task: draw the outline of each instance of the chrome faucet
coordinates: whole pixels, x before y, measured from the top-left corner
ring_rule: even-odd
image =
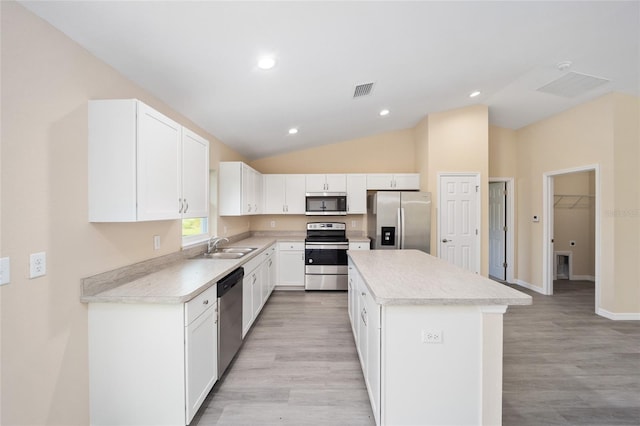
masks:
[[[221,237],[213,236],[209,239],[208,243],[208,247],[207,252],[209,254],[213,251],[217,249],[218,244],[224,241],[229,243],[229,239],[225,237]]]

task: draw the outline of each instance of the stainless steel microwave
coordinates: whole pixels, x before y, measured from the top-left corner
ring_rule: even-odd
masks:
[[[343,192],[321,192],[319,193],[306,193],[306,202],[305,215],[347,215],[347,194]]]

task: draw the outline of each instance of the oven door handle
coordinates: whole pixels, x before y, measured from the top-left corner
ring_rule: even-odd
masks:
[[[309,242],[305,243],[305,248],[313,249],[330,250],[348,250],[348,243],[344,244],[336,244],[316,243]]]

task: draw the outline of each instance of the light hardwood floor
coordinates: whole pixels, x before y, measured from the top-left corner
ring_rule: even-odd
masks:
[[[503,425],[640,425],[640,323],[636,321],[613,321],[595,314],[594,284],[589,281],[555,281],[553,296],[544,296],[518,287],[514,287],[533,296],[533,306],[510,306],[504,318]]]
[[[273,425],[375,425],[348,318],[346,292],[322,292],[276,291],[272,295],[247,336],[235,360],[205,401],[192,425],[264,426]]]
[[[514,287],[534,296],[533,306],[510,307],[504,317],[503,425],[640,425],[640,326],[638,322],[608,320],[594,314],[593,283],[556,282],[554,297],[543,296]],[[246,339],[240,352],[221,381],[217,383],[192,423],[197,426],[228,425],[238,426],[277,425],[375,425],[373,419],[348,320],[346,292],[283,292],[273,293]]]

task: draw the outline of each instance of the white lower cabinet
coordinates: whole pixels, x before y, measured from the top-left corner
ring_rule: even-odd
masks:
[[[186,325],[185,336],[186,403],[187,425],[191,421],[218,378],[217,373],[217,294],[209,292],[204,298],[198,297],[192,301],[187,303],[187,311],[189,311],[189,306],[208,307],[203,311],[192,321]]]
[[[129,425],[136,424],[159,425],[188,425],[217,379],[217,326],[216,322],[217,290],[215,284],[190,302],[178,304],[91,303],[88,308],[90,396],[90,419],[92,425]]]
[[[349,274],[348,285],[348,306],[350,319],[363,374],[376,424],[380,426],[381,374],[381,306],[376,303],[354,265],[349,261],[348,270]]]
[[[271,293],[273,287],[271,279],[275,271],[275,266],[273,263],[273,257],[277,246],[273,244],[262,253],[244,264],[243,293],[243,302],[242,337],[244,338],[258,316]]]
[[[277,285],[282,288],[291,287],[304,287],[304,273],[305,263],[304,258],[305,254],[303,241],[293,241],[289,242],[278,242],[278,276]]]

